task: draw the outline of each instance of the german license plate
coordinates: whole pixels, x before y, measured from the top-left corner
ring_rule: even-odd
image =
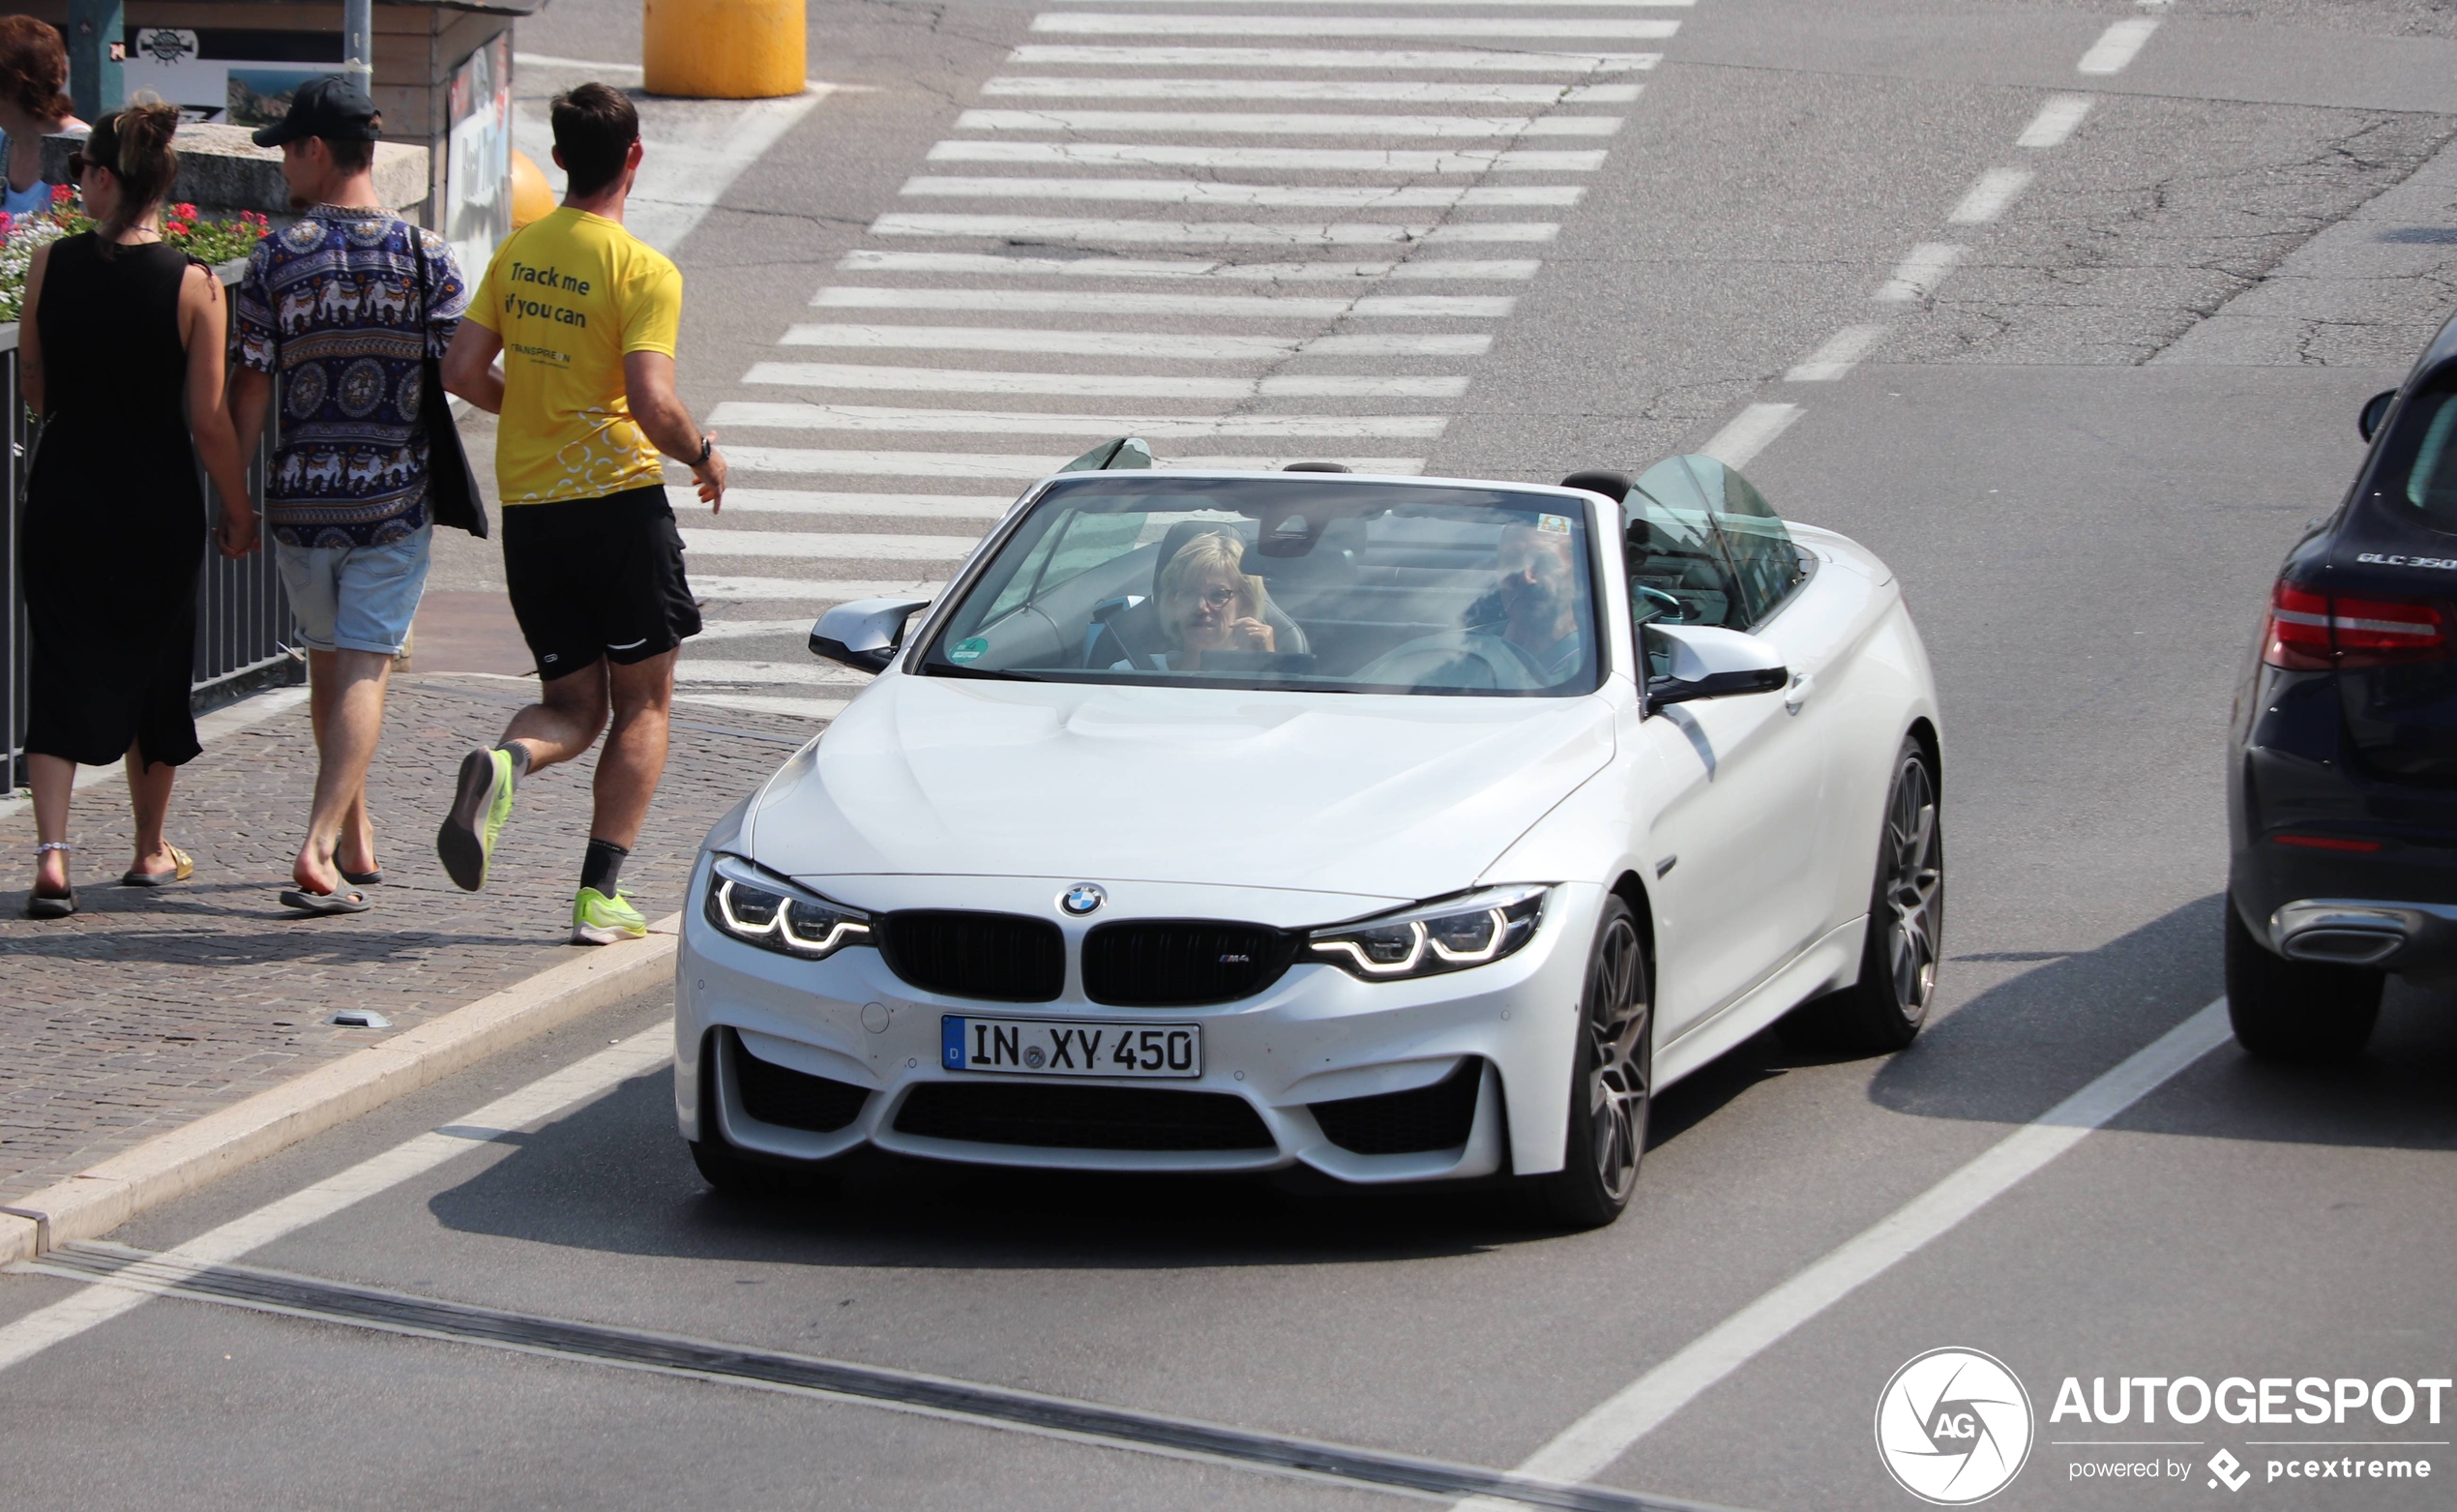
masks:
[[[945,1070],[1030,1075],[1150,1079],[1190,1079],[1201,1076],[1201,1026],[1192,1023],[1143,1025],[944,1016],[942,1020],[942,1064]]]

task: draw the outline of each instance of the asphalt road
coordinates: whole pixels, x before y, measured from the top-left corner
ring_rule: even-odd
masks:
[[[0,1462],[69,1505],[1365,1506],[1389,1500],[1385,1459],[1306,1480],[1262,1468],[1274,1437],[1505,1470],[1850,1242],[2218,998],[2226,704],[2277,559],[2301,521],[2332,506],[2361,453],[2353,419],[2450,310],[2457,193],[2441,153],[2457,128],[2457,15],[2428,0],[1927,5],[1715,0],[1680,6],[1050,4],[814,6],[811,74],[834,84],[685,229],[687,396],[738,445],[977,455],[1080,451],[1001,419],[845,435],[751,402],[1149,418],[1437,418],[1414,439],[1171,440],[1162,454],[1407,456],[1428,471],[1537,479],[1716,444],[1789,515],[1864,539],[1904,579],[1942,685],[1950,899],[1940,1013],[1917,1046],[1891,1060],[1810,1061],[1758,1039],[1662,1098],[1636,1204],[1614,1229],[1573,1237],[1530,1233],[1484,1198],[1314,1199],[1264,1189],[903,1170],[829,1202],[715,1199],[693,1174],[654,1068],[246,1251],[246,1265],[518,1314],[484,1347],[459,1313],[413,1337],[340,1321],[331,1287],[265,1283],[288,1315],[158,1298],[0,1371]],[[2400,1423],[2104,1426],[2049,1417],[2064,1379],[2457,1377],[2445,1286],[2457,1241],[2457,1000],[2397,987],[2366,1058],[2329,1073],[2266,1069],[2219,1044],[2049,1164],[1751,1350],[1592,1473],[1596,1485],[1739,1507],[1910,1507],[1871,1442],[1880,1390],[1906,1360],[1947,1345],[1988,1351],[2027,1384],[2038,1438],[2004,1507],[2445,1506],[2457,1400]],[[1491,112],[1502,105],[985,97],[992,77],[1216,77],[1229,71],[1012,62],[1020,44],[1452,48],[1525,42],[1055,35],[1027,31],[1041,13],[1677,22],[1667,38],[1542,45],[1663,55],[1613,74],[1302,70],[1305,78],[1643,83],[1637,98],[1528,113],[1625,118],[1611,136],[1521,136],[1511,148],[1605,152],[1593,166],[1447,174],[928,162],[940,141],[1443,150],[1451,139],[957,128],[976,108]],[[1310,261],[1392,256],[1387,248],[1098,245],[1099,233],[883,234],[879,217],[929,213],[1150,221],[1398,220],[1389,209],[1281,210],[903,193],[916,175],[1120,175],[1225,182],[1576,187],[1575,203],[1429,212],[1444,227],[1548,222],[1542,242],[1427,244],[1410,258],[1534,259],[1528,278],[1362,282],[1374,292],[1513,298],[1506,317],[984,311],[981,288],[1322,297],[1321,282],[982,275],[968,264],[840,267],[865,252]],[[817,705],[847,691],[749,667],[807,668],[781,624],[848,582],[928,578],[907,541],[976,532],[953,498],[997,496],[998,480],[838,460],[742,482],[801,497],[693,524],[694,573],[722,590],[700,697]],[[545,1323],[586,1322],[1051,1396],[1250,1432],[1242,1453],[1018,1431],[1013,1401],[934,1416],[751,1384],[704,1350],[686,1377],[611,1368]],[[184,1245],[658,1023],[667,1004],[645,998],[361,1120],[132,1224],[113,1240],[148,1252]],[[1229,359],[779,344],[790,326],[819,323],[1218,336],[1490,335],[1482,355]],[[892,390],[746,381],[756,363],[898,367],[916,385],[979,374],[1254,378],[1247,400],[1065,397],[1056,385]],[[636,51],[636,12],[561,0],[520,32],[531,56],[621,60]],[[2428,1460],[2431,1481],[2269,1481],[2267,1464],[2329,1454]],[[1465,378],[1448,397],[1292,394],[1266,378]],[[80,1290],[62,1275],[0,1276],[0,1330]],[[819,289],[934,291],[959,312],[890,306],[810,308]],[[2120,21],[2158,23],[2116,72],[2079,73]],[[2177,1475],[2108,1481],[2076,1468],[2156,1461]],[[2042,112],[2068,94],[2090,104],[2052,146]],[[2254,1473],[2233,1492],[2202,1467],[2224,1448]]]

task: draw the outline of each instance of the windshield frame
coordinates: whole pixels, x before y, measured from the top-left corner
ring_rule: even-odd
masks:
[[[1210,480],[1275,483],[1294,489],[1323,490],[1358,484],[1497,491],[1548,498],[1575,507],[1584,534],[1592,644],[1587,676],[1540,689],[1403,688],[1288,676],[1181,675],[1173,678],[1080,668],[1007,670],[969,667],[933,654],[954,625],[956,615],[1013,541],[1055,493],[1130,482],[1098,473],[1048,476],[1026,489],[944,588],[896,664],[903,674],[1021,684],[1371,696],[1558,699],[1587,697],[1603,691],[1617,672],[1614,627],[1624,612],[1612,599],[1603,543],[1619,541],[1617,512],[1601,510],[1603,500],[1583,490],[1511,481],[1349,474],[1166,469],[1169,483]],[[1149,487],[1155,474],[1138,469],[1130,481]]]

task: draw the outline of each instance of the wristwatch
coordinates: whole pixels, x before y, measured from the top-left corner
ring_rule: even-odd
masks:
[[[692,465],[697,467],[706,465],[712,454],[713,448],[713,437],[703,434],[698,454]]]

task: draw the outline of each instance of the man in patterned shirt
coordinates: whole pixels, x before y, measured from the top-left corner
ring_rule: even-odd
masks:
[[[281,147],[283,172],[303,220],[264,239],[252,253],[234,304],[234,409],[247,454],[252,455],[278,398],[277,447],[263,511],[309,658],[319,767],[311,815],[282,903],[310,913],[357,912],[369,906],[361,889],[382,878],[365,801],[366,777],[378,739],[390,668],[402,648],[427,578],[431,528],[426,498],[428,441],[421,411],[423,359],[448,347],[469,295],[448,243],[378,204],[370,168],[381,121],[364,90],[338,74],[301,86],[285,120],[254,133],[258,145]]]

